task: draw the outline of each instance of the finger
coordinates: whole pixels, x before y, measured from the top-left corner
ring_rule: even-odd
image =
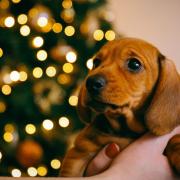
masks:
[[[86,176],[90,176],[98,174],[102,172],[106,169],[108,168],[112,161],[118,154],[120,151],[120,149],[118,145],[114,143],[110,143],[112,144],[109,144],[98,153],[96,157],[92,160],[88,166],[88,167],[85,174]]]

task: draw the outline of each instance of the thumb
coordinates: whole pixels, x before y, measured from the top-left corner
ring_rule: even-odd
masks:
[[[115,157],[119,154],[120,150],[119,146],[117,144],[113,143],[106,145],[96,156],[89,164],[86,170],[85,175],[86,176],[90,176],[98,174],[102,172],[107,169]]]

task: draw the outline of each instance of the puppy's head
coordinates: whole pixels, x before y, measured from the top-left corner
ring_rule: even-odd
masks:
[[[123,109],[127,108],[134,114],[144,108],[145,103],[147,107],[144,113],[146,126],[153,132],[156,134],[163,134],[173,129],[178,123],[178,117],[180,114],[180,79],[176,70],[172,62],[166,59],[160,53],[154,46],[142,40],[130,38],[124,38],[124,39],[112,41],[103,46],[93,59],[93,68],[89,73],[82,86],[79,99],[79,113],[83,120],[87,122],[90,120],[92,111],[99,113],[104,113],[111,110],[116,113],[123,114]]]

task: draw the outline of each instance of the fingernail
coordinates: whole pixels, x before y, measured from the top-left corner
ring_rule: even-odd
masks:
[[[112,143],[108,145],[105,151],[106,155],[110,158],[112,159],[116,157],[118,154],[120,150],[119,146],[117,144],[113,143]]]

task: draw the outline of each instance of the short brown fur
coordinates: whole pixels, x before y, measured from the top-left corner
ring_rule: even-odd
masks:
[[[122,149],[146,132],[149,131],[156,135],[162,135],[168,133],[180,124],[180,77],[172,61],[169,60],[162,55],[156,47],[142,40],[131,38],[123,38],[123,39],[112,41],[103,46],[94,58],[101,60],[99,66],[90,71],[81,88],[79,97],[78,110],[81,119],[87,123],[87,125],[80,133],[75,142],[74,146],[67,154],[63,162],[61,172],[61,176],[72,177],[79,176],[83,176],[89,161],[96,155],[99,150],[107,144],[114,142],[118,144],[121,150]],[[176,172],[180,174],[180,138],[178,134],[169,142],[165,152],[172,165]],[[106,79],[106,85],[98,95],[93,96],[88,91],[86,86],[87,78],[99,75]],[[132,58],[137,58],[141,63],[143,68],[138,72],[131,72],[127,67],[127,61]]]

